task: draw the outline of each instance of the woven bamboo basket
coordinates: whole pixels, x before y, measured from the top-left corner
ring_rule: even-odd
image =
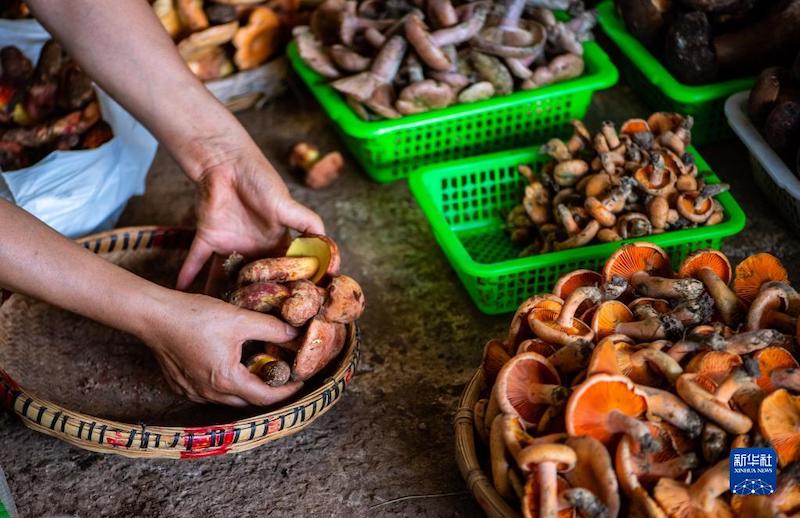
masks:
[[[476,444],[474,422],[474,407],[487,386],[482,370],[478,369],[464,388],[454,420],[456,459],[459,469],[471,492],[478,503],[490,518],[521,518],[520,513],[511,507],[507,501],[497,493],[492,483],[491,474],[480,463]]]
[[[331,373],[315,388],[307,389],[302,397],[279,408],[228,423],[198,427],[176,426],[149,426],[144,423],[131,424],[102,418],[64,408],[57,403],[37,396],[18,384],[7,372],[0,368],[0,404],[19,416],[24,424],[30,428],[90,451],[142,458],[195,459],[244,451],[301,431],[326,412],[340,400],[355,371],[359,356],[360,336],[357,324],[350,324],[347,329],[347,340],[343,351],[335,366],[327,371]],[[193,231],[188,229],[155,227],[133,227],[118,229],[86,237],[77,241],[87,249],[101,255],[116,253],[133,254],[139,251],[158,249],[186,250],[192,241]],[[0,300],[4,302],[17,296],[6,292]]]

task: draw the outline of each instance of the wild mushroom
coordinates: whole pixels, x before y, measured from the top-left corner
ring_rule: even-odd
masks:
[[[635,37],[647,46],[652,45],[663,27],[665,14],[669,11],[672,3],[670,0],[620,0],[616,4],[619,12],[623,19],[626,27],[631,33]]]
[[[577,289],[583,287],[598,287],[601,281],[601,275],[591,270],[583,269],[579,269],[567,273],[561,276],[556,283],[552,291],[553,295],[562,299],[566,299]]]
[[[234,37],[239,29],[239,25],[238,21],[233,21],[229,23],[214,26],[198,32],[193,33],[179,42],[177,46],[179,53],[184,60],[188,62],[194,61],[198,59],[209,50],[213,49],[230,42]]]
[[[346,338],[345,325],[327,322],[319,317],[314,317],[309,324],[299,346],[292,370],[292,376],[294,380],[305,381],[319,372],[338,356],[344,345]]]
[[[496,92],[493,83],[486,81],[478,81],[460,91],[457,98],[458,102],[463,104],[476,102],[488,99],[494,96]]]
[[[367,103],[380,88],[390,85],[397,74],[406,51],[406,40],[397,35],[390,38],[377,54],[369,70],[360,73],[353,76],[338,79],[330,84],[333,88],[344,94],[352,97],[361,102]]]
[[[686,258],[679,269],[680,277],[694,278],[700,280],[709,294],[714,299],[715,307],[726,325],[734,326],[743,320],[745,309],[734,292],[729,286],[733,275],[733,270],[726,256],[721,252],[712,250],[695,252]]]
[[[469,61],[474,68],[477,75],[481,80],[491,83],[497,95],[507,95],[513,92],[514,84],[513,78],[507,66],[498,58],[472,49],[469,54]]]
[[[715,384],[719,384],[735,370],[743,364],[741,357],[739,355],[723,350],[711,350],[709,351],[701,351],[694,356],[686,365],[685,372],[700,374],[703,379],[709,379]]]
[[[529,508],[534,501],[538,500],[538,516],[552,518],[558,516],[558,473],[572,471],[577,461],[576,454],[570,447],[562,444],[555,444],[539,443],[524,448],[517,457],[517,463],[524,471],[535,472],[535,476],[528,480],[535,480],[535,485],[529,493],[526,486],[526,496],[522,505]]]
[[[243,286],[236,290],[228,296],[228,302],[242,308],[260,312],[267,313],[281,306],[290,295],[290,289],[285,285],[274,282],[257,282]]]
[[[306,234],[292,240],[286,252],[286,257],[311,257],[316,258],[318,267],[314,274],[310,277],[311,282],[318,284],[324,279],[333,277],[339,273],[341,260],[337,244],[327,236],[310,234]]]
[[[203,0],[177,0],[176,3],[177,10],[181,25],[191,32],[201,31],[209,27],[209,22],[205,13],[202,8]]]
[[[503,432],[503,415],[497,415],[492,421],[490,426],[489,445],[491,461],[491,470],[492,480],[495,490],[504,498],[511,499],[514,495],[509,478],[509,473],[512,469],[508,461],[506,453],[507,452]]]
[[[423,20],[419,14],[412,12],[405,17],[405,34],[409,44],[413,47],[423,62],[434,70],[445,71],[449,70],[453,64],[441,48],[450,45],[454,45],[468,40],[480,30],[488,13],[488,9],[482,5],[477,7],[471,18],[460,25],[439,30],[434,33],[430,33]]]
[[[304,62],[313,70],[324,77],[329,78],[337,78],[341,75],[333,62],[323,48],[321,43],[316,39],[313,33],[308,26],[298,26],[293,29],[292,33],[297,45],[299,53]]]
[[[623,246],[607,259],[602,273],[604,279],[610,279],[617,276],[629,281],[635,273],[640,272],[661,276],[670,276],[672,269],[667,255],[659,246],[649,243],[632,243]]]
[[[715,207],[713,197],[729,189],[728,184],[715,184],[706,186],[700,191],[694,191],[684,192],[679,195],[676,201],[676,206],[679,214],[688,220],[694,223],[705,223],[715,211]]]
[[[571,436],[579,436],[588,435],[608,446],[614,436],[620,433],[629,435],[640,444],[643,451],[652,451],[656,445],[645,422],[639,419],[647,412],[647,398],[627,377],[598,374],[590,377],[575,389],[568,400],[565,412],[565,421],[567,433]]]
[[[776,451],[781,466],[786,466],[795,461],[800,460],[800,396],[793,396],[783,388],[775,391],[764,399],[760,408],[758,421],[760,433],[772,446]]]
[[[630,309],[624,304],[615,300],[606,301],[599,305],[593,316],[591,326],[597,340],[602,340],[611,335],[616,333],[618,324],[632,321],[634,316]]]
[[[296,256],[298,257],[288,257],[268,258],[257,260],[246,265],[239,271],[238,280],[239,285],[261,282],[288,282],[311,278],[318,272],[320,264],[316,257]]]
[[[344,161],[340,152],[336,151],[322,155],[317,147],[311,144],[304,142],[299,142],[293,147],[288,161],[291,168],[300,170],[305,173],[304,179],[304,183],[311,188],[316,189],[321,189],[327,187],[340,176],[344,165]]]
[[[495,339],[491,339],[485,344],[481,364],[481,368],[487,382],[493,385],[500,370],[511,358],[503,342]]]
[[[575,468],[564,475],[573,488],[586,488],[601,501],[606,509],[608,518],[615,518],[619,513],[621,507],[617,481],[609,452],[601,442],[589,436],[567,438],[565,444],[575,452],[577,461]]]
[[[543,294],[534,296],[522,302],[512,318],[508,336],[506,342],[512,349],[516,349],[522,341],[535,337],[529,325],[529,314],[535,309],[546,309],[557,312],[560,311],[563,304],[563,300],[551,294]]]
[[[560,384],[560,378],[557,371],[546,358],[536,353],[523,353],[512,358],[503,366],[497,376],[495,387],[495,395],[499,407],[504,413],[518,416],[522,422],[529,426],[534,425],[548,406],[562,404],[569,394],[568,389]]]
[[[654,386],[657,382],[651,370],[658,371],[671,385],[683,371],[679,364],[663,352],[647,346],[634,347],[625,335],[611,335],[603,340],[596,346],[591,359],[587,368],[587,375],[602,373],[614,375],[624,375],[636,383]]]
[[[747,304],[752,303],[760,291],[763,284],[771,281],[788,282],[788,274],[786,270],[778,259],[772,255],[767,253],[759,253],[750,256],[744,260],[736,267],[733,285],[733,288],[738,297]]]
[[[452,104],[455,100],[455,94],[452,88],[447,84],[431,80],[424,80],[411,84],[403,89],[398,97],[395,105],[398,112],[405,115],[421,113],[436,109],[443,108]]]
[[[694,483],[690,485],[668,478],[661,478],[654,488],[654,497],[659,504],[671,518],[687,516],[704,517],[732,517],[733,515],[727,504],[719,497],[730,490],[729,469],[729,462],[727,458],[707,470]]]
[[[536,336],[548,342],[561,345],[565,345],[580,340],[590,340],[594,337],[592,330],[585,323],[574,317],[576,311],[584,301],[589,300],[599,302],[601,296],[598,288],[584,287],[575,290],[557,312],[551,309],[533,309],[528,315],[528,325]]]
[[[778,378],[780,382],[780,373],[784,373],[789,369],[796,369],[800,366],[797,361],[791,353],[782,347],[768,347],[753,354],[753,358],[758,362],[758,375],[755,380],[756,384],[766,393],[770,393],[779,388],[773,381],[773,375],[777,370]]]
[[[642,385],[637,386],[645,395],[647,399],[648,409],[648,415],[652,420],[656,420],[660,419],[684,432],[691,439],[698,437],[702,431],[703,421],[697,413],[678,397],[671,392],[653,387]]]
[[[280,359],[264,353],[260,353],[253,356],[248,359],[245,365],[252,374],[255,374],[267,384],[271,386],[281,386],[287,383],[291,376],[291,370],[287,362]]]
[[[560,242],[555,243],[554,248],[556,250],[565,250],[583,246],[591,242],[597,234],[600,228],[600,224],[595,220],[591,220],[581,231]]]
[[[741,371],[735,371],[719,384],[713,392],[708,391],[698,380],[700,375],[688,373],[681,375],[676,382],[676,389],[681,398],[698,412],[714,422],[730,433],[739,434],[748,432],[752,426],[752,421],[745,415],[731,408],[731,400],[735,393],[743,387],[753,383],[752,379],[748,377]]]
[[[266,61],[269,57],[277,51],[279,38],[280,20],[277,14],[271,9],[267,7],[256,7],[250,13],[247,24],[238,29],[232,41],[236,50],[233,60],[239,70],[246,70],[254,68]]]
[[[648,217],[644,214],[636,212],[630,212],[619,217],[616,226],[616,230],[622,239],[628,239],[646,236],[652,234],[653,227]]]
[[[747,314],[746,329],[750,331],[767,328],[774,328],[791,335],[795,330],[797,325],[796,316],[800,311],[800,296],[792,287],[785,283],[773,281],[763,285],[760,291],[753,301]]]

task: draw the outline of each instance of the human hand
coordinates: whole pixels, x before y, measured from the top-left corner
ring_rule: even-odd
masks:
[[[188,294],[172,290],[164,290],[158,303],[158,318],[153,318],[141,333],[141,338],[152,349],[171,388],[195,402],[214,402],[234,406],[258,405],[263,406],[274,404],[295,394],[302,386],[302,382],[291,382],[281,387],[270,387],[241,363],[242,345],[246,340],[259,340],[277,343],[289,341],[297,335],[297,330],[274,317],[243,309],[204,295]]]
[[[198,178],[197,233],[178,277],[177,289],[186,290],[211,256],[216,253],[216,265],[212,268],[211,283],[221,263],[220,258],[236,251],[247,257],[264,256],[279,245],[286,235],[287,229],[293,229],[303,233],[323,234],[325,230],[322,221],[318,215],[293,199],[281,178],[255,145],[251,141],[242,147],[229,150],[222,146],[223,151],[213,158]]]

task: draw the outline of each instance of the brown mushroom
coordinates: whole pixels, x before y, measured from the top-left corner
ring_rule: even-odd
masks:
[[[776,328],[787,334],[792,334],[797,326],[796,316],[800,307],[800,295],[788,284],[781,282],[771,282],[762,286],[760,291],[753,301],[747,314],[746,329],[750,331],[767,328]]]
[[[667,478],[662,478],[656,485],[654,491],[654,498],[670,517],[686,516],[709,517],[733,517],[732,513],[726,502],[718,497],[730,490],[729,469],[729,461],[726,459],[721,461],[703,473],[693,484],[689,485]]]
[[[575,451],[577,462],[575,468],[564,475],[567,480],[574,488],[586,488],[601,501],[607,512],[606,516],[613,518],[618,515],[621,507],[617,481],[609,452],[601,442],[589,436],[582,437],[568,437],[565,444]],[[573,500],[572,505],[577,507]]]
[[[455,94],[452,88],[447,84],[431,80],[423,80],[409,85],[402,90],[395,105],[398,112],[405,115],[421,113],[436,109],[447,107],[455,101]]]
[[[331,280],[327,288],[327,297],[321,311],[321,315],[326,321],[345,324],[356,321],[362,314],[365,308],[365,298],[362,290],[357,281],[350,277],[345,275],[336,275]]]
[[[573,469],[577,461],[575,452],[568,446],[561,444],[538,443],[524,448],[516,458],[518,465],[526,472],[536,471],[535,480],[537,484],[538,508],[538,516],[545,517],[555,517],[558,513],[558,472],[567,472]]]
[[[298,26],[293,29],[292,33],[297,45],[299,54],[305,63],[316,72],[324,77],[333,79],[340,77],[340,73],[333,62],[323,48],[321,43],[315,37],[313,33],[308,26]]]
[[[719,251],[710,250],[696,252],[686,257],[679,270],[679,276],[684,277],[691,277],[701,281],[710,295],[714,299],[715,307],[726,325],[737,325],[744,317],[744,308],[735,293],[729,287],[732,278],[733,270],[726,256]]]
[[[713,392],[706,390],[698,380],[699,374],[685,373],[679,377],[676,383],[676,389],[681,398],[698,412],[714,422],[730,433],[739,434],[748,432],[752,426],[752,421],[745,415],[731,408],[731,400],[735,392],[753,383],[752,379],[748,377],[741,371],[735,371],[718,385]]]
[[[278,50],[280,23],[278,15],[271,9],[267,7],[256,7],[251,11],[246,25],[240,27],[233,38],[232,44],[236,49],[233,60],[239,70],[246,70],[254,68],[262,64]]]
[[[580,340],[591,340],[593,336],[591,328],[574,316],[576,311],[585,300],[599,301],[601,296],[598,288],[583,287],[576,289],[557,312],[552,309],[538,308],[533,309],[528,315],[528,325],[536,336],[548,342],[561,345],[565,345]]]
[[[299,346],[292,370],[292,378],[297,381],[305,381],[319,372],[339,355],[345,343],[346,337],[346,331],[344,325],[325,321],[319,317],[315,317],[310,322]]]
[[[520,420],[528,426],[535,424],[548,406],[562,404],[569,394],[568,389],[560,384],[560,378],[556,370],[547,359],[536,353],[529,352],[514,356],[503,366],[498,374],[493,393],[499,408],[504,413],[518,416]]]

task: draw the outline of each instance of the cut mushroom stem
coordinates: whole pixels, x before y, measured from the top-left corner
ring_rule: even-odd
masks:
[[[600,302],[602,297],[599,288],[595,287],[581,287],[574,290],[569,296],[562,307],[557,322],[560,326],[568,328],[572,327],[573,319],[577,310],[584,302],[589,301],[594,305]]]
[[[639,444],[642,451],[650,452],[658,450],[658,444],[652,436],[646,422],[613,409],[608,416],[608,430],[613,434],[620,433],[628,435]]]
[[[676,279],[652,276],[645,272],[636,272],[631,278],[632,286],[643,296],[655,298],[680,299],[693,299],[698,297],[703,293],[704,289],[703,283],[695,279],[687,278],[678,278]]]

